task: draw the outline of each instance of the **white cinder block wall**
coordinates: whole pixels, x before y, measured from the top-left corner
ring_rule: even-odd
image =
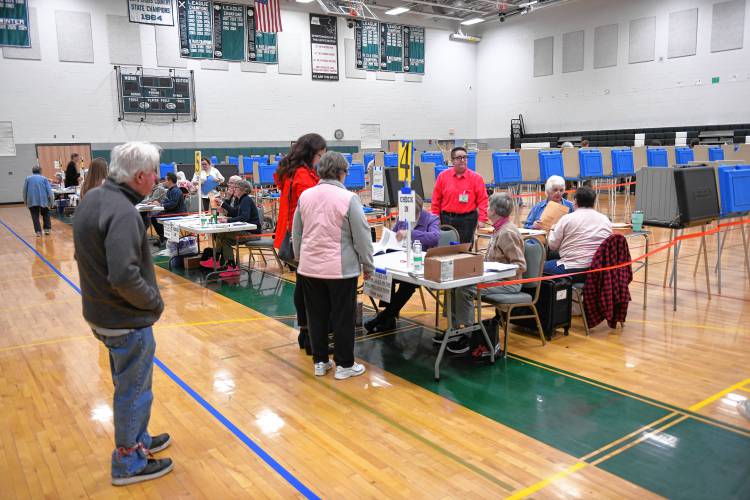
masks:
[[[154,125],[118,122],[114,71],[109,59],[106,18],[107,14],[127,16],[127,3],[123,0],[30,0],[30,6],[38,10],[42,61],[1,59],[0,119],[13,121],[16,143],[68,142],[108,143],[136,139],[164,142],[221,141],[288,141],[306,132],[317,131],[331,139],[336,128],[344,129],[346,140],[359,140],[360,123],[380,123],[382,139],[409,137],[416,139],[446,137],[449,129],[455,129],[457,138],[476,136],[475,85],[475,46],[448,41],[448,31],[428,29],[426,44],[426,74],[422,83],[404,82],[402,74],[396,75],[396,81],[376,81],[374,73],[369,73],[366,80],[344,78],[344,38],[353,38],[354,31],[341,19],[339,25],[340,82],[313,82],[310,75],[310,45],[307,13],[281,10],[284,32],[297,34],[301,40],[302,75],[278,75],[276,66],[268,66],[268,73],[242,73],[239,63],[229,63],[229,71],[201,70],[199,61],[185,60],[189,69],[195,70],[198,121],[194,124]],[[58,61],[55,10],[91,12],[95,62],[91,64]],[[154,27],[140,26],[140,35],[144,67],[157,67]]]
[[[477,61],[477,129],[479,137],[509,137],[510,118],[523,114],[527,131],[535,132],[739,123],[750,123],[750,2],[746,2],[744,45],[742,49],[716,53],[710,53],[712,8],[719,0],[578,0],[547,8],[485,27],[484,38],[478,46]],[[669,13],[698,7],[697,55],[671,59],[667,58]],[[628,65],[629,22],[635,19],[656,16],[655,61]],[[619,23],[618,63],[616,67],[593,69],[595,27]],[[562,34],[585,29],[584,48],[584,71],[562,74]],[[533,40],[554,35],[554,75],[533,78]],[[712,86],[711,79],[720,76],[720,83]]]

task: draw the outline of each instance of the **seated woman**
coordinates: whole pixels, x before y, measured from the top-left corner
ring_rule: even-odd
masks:
[[[256,229],[248,231],[225,233],[220,233],[216,235],[216,247],[220,252],[220,256],[226,261],[227,269],[219,275],[223,278],[235,277],[239,275],[239,270],[235,262],[234,257],[233,247],[236,242],[236,237],[249,234],[261,234],[261,225],[258,210],[252,197],[248,194],[252,188],[249,182],[245,180],[236,181],[234,190],[235,194],[238,198],[237,205],[237,215],[228,218],[228,222],[244,222],[256,225]],[[218,254],[215,258],[219,258]]]
[[[227,188],[223,200],[219,200],[219,206],[224,213],[230,217],[237,216],[238,202],[240,194],[237,194],[235,189],[238,182],[243,179],[238,175],[232,175],[227,182]]]
[[[571,202],[563,198],[565,190],[565,181],[561,176],[553,175],[548,178],[545,185],[545,190],[548,198],[536,204],[531,210],[524,225],[525,229],[541,229],[540,220],[542,214],[549,201],[553,201],[562,204],[568,208],[569,212],[573,212],[574,206]]]
[[[519,230],[510,220],[514,205],[513,199],[506,193],[498,193],[490,196],[488,216],[494,230],[486,252],[485,261],[507,264],[514,264],[518,266],[517,274],[510,279],[521,279],[526,269],[526,263],[524,255],[524,244]],[[476,295],[476,286],[461,287],[454,291],[453,306],[453,326],[468,325],[475,323],[474,314],[474,299]],[[483,290],[482,294],[517,293],[521,291],[522,284],[512,284],[492,287]],[[453,353],[463,353],[469,350],[469,336],[464,336],[449,343],[447,349]]]
[[[550,250],[559,252],[559,259],[548,260],[544,267],[544,274],[553,275],[584,271],[590,267],[593,256],[603,241],[612,234],[612,225],[608,218],[593,208],[596,200],[596,192],[590,187],[582,186],[577,189],[574,197],[576,211],[563,216],[553,227],[548,236],[548,246]]]
[[[396,318],[404,306],[419,286],[399,281],[394,279],[392,283],[390,304],[382,304],[385,308],[373,318],[364,323],[366,330],[371,333],[388,331],[396,328]],[[440,238],[440,224],[439,217],[423,209],[423,199],[417,194],[415,198],[416,209],[415,214],[417,221],[411,232],[411,241],[419,240],[422,246],[423,251],[437,246]],[[402,241],[406,236],[408,225],[406,221],[399,221],[392,227],[398,241]],[[398,284],[398,290],[395,289]]]

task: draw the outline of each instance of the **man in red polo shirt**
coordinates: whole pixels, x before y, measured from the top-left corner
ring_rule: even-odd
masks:
[[[456,147],[451,150],[451,158],[453,167],[442,172],[437,178],[432,195],[431,210],[433,214],[439,215],[441,223],[451,225],[457,229],[461,243],[473,243],[474,233],[479,221],[487,223],[488,197],[483,179],[481,175],[467,168],[468,155],[466,149],[462,147]]]

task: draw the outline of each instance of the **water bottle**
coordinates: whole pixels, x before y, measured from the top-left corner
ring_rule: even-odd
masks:
[[[421,242],[418,239],[413,242],[412,252],[413,266],[412,266],[415,274],[422,274],[424,271],[423,258]]]

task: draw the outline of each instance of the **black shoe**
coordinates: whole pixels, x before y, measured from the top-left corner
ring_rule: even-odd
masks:
[[[388,317],[384,317],[374,326],[372,330],[369,330],[370,333],[380,333],[389,331],[393,330],[397,328],[397,323],[395,318]]]
[[[443,342],[444,334],[445,333],[439,332],[433,336],[432,342],[436,344],[440,344]]]
[[[381,320],[380,315],[376,315],[369,320],[364,322],[363,326],[368,331],[366,332],[371,333],[380,322]]]
[[[148,451],[153,454],[162,451],[168,447],[171,443],[171,438],[169,434],[165,433],[156,436],[152,436],[151,445]]]
[[[470,345],[470,341],[468,336],[462,335],[461,337],[455,340],[449,341],[446,348],[449,353],[456,354],[463,354],[469,351]]]
[[[117,478],[113,477],[111,483],[116,486],[124,486],[162,477],[168,473],[173,469],[173,463],[171,459],[166,458],[164,459],[149,459],[145,468],[138,473],[132,476]]]

